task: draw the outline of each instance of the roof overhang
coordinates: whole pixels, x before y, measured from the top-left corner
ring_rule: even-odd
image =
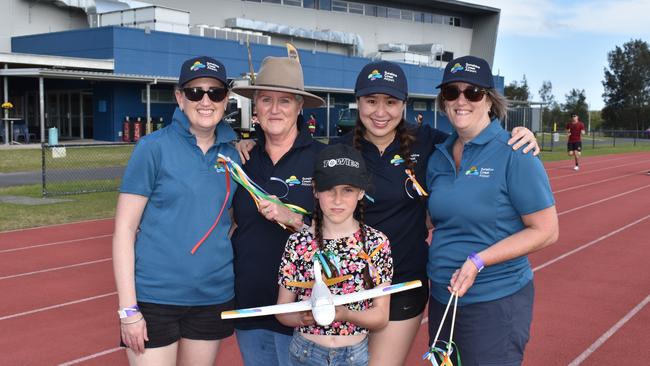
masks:
[[[71,57],[33,54],[15,53],[8,53],[0,52],[0,64],[6,64],[30,66],[43,66],[61,68],[65,68],[84,69],[102,71],[110,71],[114,70],[114,60],[110,59],[95,59]]]
[[[41,68],[17,68],[15,69],[0,69],[0,76],[27,77],[37,77],[63,79],[92,80],[99,81],[132,82],[137,82],[157,84],[175,84],[179,81],[176,77],[147,75],[127,74],[73,70],[65,70]]]
[[[500,14],[500,9],[491,7],[462,1],[450,0],[393,0],[390,2],[394,3],[420,7],[424,9],[437,9],[463,13],[474,15]]]

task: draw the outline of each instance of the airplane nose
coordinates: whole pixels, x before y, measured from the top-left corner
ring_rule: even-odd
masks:
[[[323,305],[315,307],[312,310],[313,317],[317,324],[324,326],[330,325],[334,321],[335,315],[335,307],[331,304]]]

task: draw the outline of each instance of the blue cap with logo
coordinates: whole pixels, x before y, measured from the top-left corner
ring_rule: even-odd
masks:
[[[181,68],[178,85],[182,86],[192,80],[199,78],[213,78],[222,82],[227,87],[227,78],[225,66],[219,61],[207,56],[199,56],[188,59],[184,62]]]
[[[401,100],[406,100],[408,95],[408,86],[406,77],[401,67],[395,63],[387,61],[380,61],[367,64],[360,72],[357,78],[355,86],[355,97],[359,97],[374,94],[386,94]]]
[[[439,88],[447,83],[458,82],[465,82],[480,87],[491,89],[495,87],[492,73],[489,65],[485,59],[473,56],[463,56],[450,61],[445,68],[442,82],[435,88]]]

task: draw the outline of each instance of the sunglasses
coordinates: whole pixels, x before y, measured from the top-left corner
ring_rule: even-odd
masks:
[[[185,96],[188,100],[195,102],[201,101],[203,97],[206,93],[210,100],[214,102],[219,102],[223,100],[226,96],[228,90],[224,88],[209,88],[208,90],[204,90],[198,87],[194,87],[190,88],[184,88],[182,89]]]
[[[458,87],[449,85],[442,87],[441,91],[443,99],[447,101],[454,101],[459,97],[461,93],[464,95],[465,99],[471,102],[477,102],[482,100],[486,93],[486,89],[483,89],[475,86],[473,87],[469,87],[461,91]]]

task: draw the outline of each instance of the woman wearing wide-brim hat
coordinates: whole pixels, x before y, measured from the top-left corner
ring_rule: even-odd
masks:
[[[297,60],[283,57],[266,57],[263,62],[254,85],[233,88],[233,92],[253,100],[255,110],[263,133],[259,134],[256,146],[249,152],[250,160],[244,165],[244,169],[254,182],[271,194],[279,197],[282,201],[300,206],[311,212],[314,202],[311,183],[316,155],[326,146],[312,138],[301,112],[302,108],[315,108],[324,105],[323,99],[305,90],[301,65]],[[289,229],[298,230],[305,224],[303,217],[271,202],[262,201],[258,208],[245,190],[238,190],[233,199],[234,217],[237,227],[232,238],[235,255],[235,288],[236,308],[256,307],[275,304],[278,296],[278,270],[287,239],[291,233]],[[289,346],[294,328],[283,326],[272,316],[237,320],[235,324],[238,343],[245,365],[285,365],[289,363]],[[287,229],[283,229],[278,223],[283,224]]]

